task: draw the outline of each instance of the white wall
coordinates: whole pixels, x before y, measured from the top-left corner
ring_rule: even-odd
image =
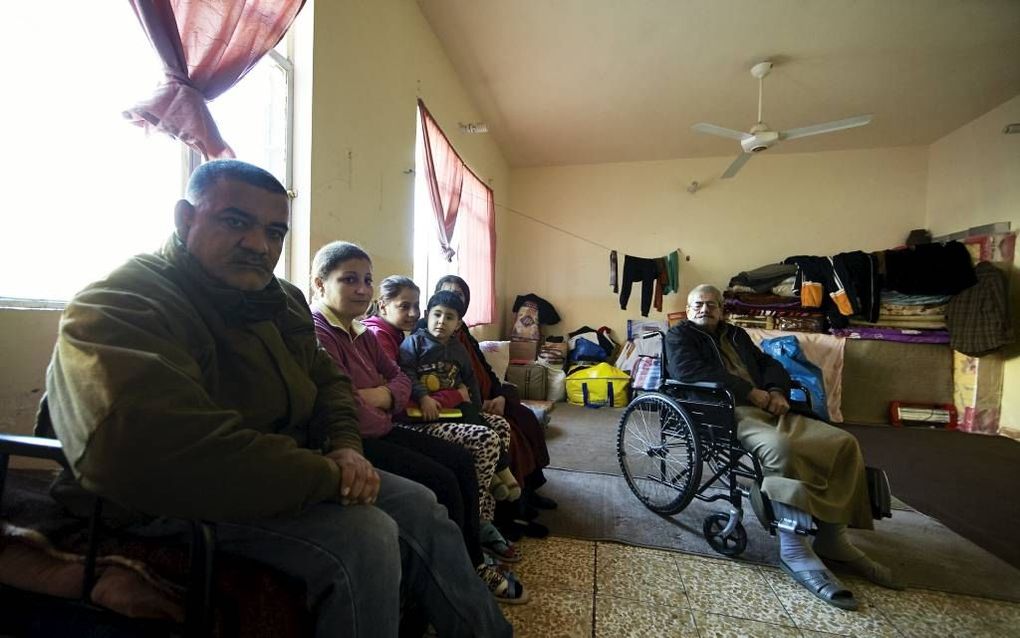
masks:
[[[44,390],[45,371],[53,348],[60,312],[52,310],[34,310],[0,309],[0,378],[3,382],[0,386],[0,431],[19,434],[30,434],[34,425],[34,419],[38,404]]]
[[[623,253],[655,258],[677,248],[691,259],[680,263],[681,295],[666,296],[662,313],[650,312],[650,318],[664,318],[667,312],[684,308],[686,292],[699,282],[725,286],[733,274],[800,254],[827,255],[849,250],[878,250],[900,244],[911,229],[924,226],[927,153],[925,146],[807,154],[775,154],[753,158],[734,180],[717,179],[732,157],[630,163],[522,169],[512,171],[512,208],[524,215],[508,213],[507,295],[533,292],[553,303],[564,321],[547,332],[568,332],[583,325],[608,325],[624,337],[627,318],[639,317],[639,286],[635,285],[627,311],[622,311],[608,285],[608,247],[619,251],[622,276]],[[525,214],[580,236],[591,243],[525,218]],[[694,195],[685,190],[693,179],[703,185]]]
[[[319,0],[314,6],[314,63],[311,162],[311,225],[307,249],[311,254],[324,244],[339,238],[361,244],[373,257],[377,280],[391,274],[412,275],[413,186],[414,175],[407,172],[414,167],[415,121],[416,100],[420,96],[464,160],[494,190],[497,201],[507,198],[510,171],[496,143],[487,135],[465,135],[459,131],[458,122],[473,122],[481,119],[464,90],[443,49],[413,0]],[[505,245],[497,246],[497,292],[504,288],[502,263]],[[497,236],[502,236],[506,217],[497,209]],[[292,277],[307,289],[299,271]],[[483,333],[499,334],[499,325]]]
[[[1020,135],[1005,135],[1001,132],[1006,124],[1020,122],[1020,94],[1004,104],[935,142],[929,149],[929,168],[927,184],[927,224],[936,235],[994,222],[1010,221],[1014,230],[1020,230]],[[1007,359],[1004,372],[1004,389],[1000,426],[1020,436],[1020,344],[1015,343],[1006,349]],[[1010,278],[1011,307],[1015,336],[1020,340],[1020,262],[1014,262]]]

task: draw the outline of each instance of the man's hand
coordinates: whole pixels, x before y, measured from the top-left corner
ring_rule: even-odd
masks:
[[[776,416],[781,416],[788,412],[790,408],[790,406],[783,392],[776,390],[772,390],[768,393],[769,399],[767,406],[763,409]]]
[[[745,398],[754,406],[760,409],[767,411],[768,406],[771,399],[769,392],[758,388],[753,388]]]
[[[341,472],[340,486],[338,495],[341,503],[345,505],[354,504],[370,504],[374,503],[378,494],[380,482],[379,475],[369,461],[356,451],[349,448],[340,448],[327,454],[326,457],[335,462]]]
[[[436,421],[439,417],[440,404],[430,396],[423,396],[419,403],[423,418],[427,422]]]
[[[383,410],[389,410],[393,404],[392,395],[389,389],[384,384],[376,387],[364,388],[357,390],[359,397],[367,404],[373,407]]]
[[[493,399],[484,401],[482,404],[482,411],[491,414],[502,416],[505,410],[505,397],[499,396]]]

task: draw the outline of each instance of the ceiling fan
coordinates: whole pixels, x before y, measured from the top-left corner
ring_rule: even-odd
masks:
[[[764,77],[768,75],[773,67],[772,61],[763,61],[753,66],[750,71],[753,77],[757,78],[759,82],[758,115],[757,122],[747,133],[706,123],[693,124],[691,128],[696,131],[737,140],[740,142],[743,152],[733,161],[723,174],[721,178],[732,178],[750,158],[754,154],[764,151],[779,141],[799,138],[862,126],[871,122],[872,115],[862,115],[815,125],[791,129],[786,131],[772,131],[762,120],[762,94]]]

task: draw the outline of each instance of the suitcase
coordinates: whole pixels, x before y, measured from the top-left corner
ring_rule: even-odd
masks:
[[[547,390],[546,368],[538,364],[516,364],[512,363],[507,367],[506,381],[516,386],[520,399],[537,400],[546,400]]]

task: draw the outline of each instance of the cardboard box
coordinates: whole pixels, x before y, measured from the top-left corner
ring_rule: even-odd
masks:
[[[521,362],[528,363],[535,361],[538,351],[539,341],[511,340],[510,344],[509,357],[511,363],[517,363]]]

